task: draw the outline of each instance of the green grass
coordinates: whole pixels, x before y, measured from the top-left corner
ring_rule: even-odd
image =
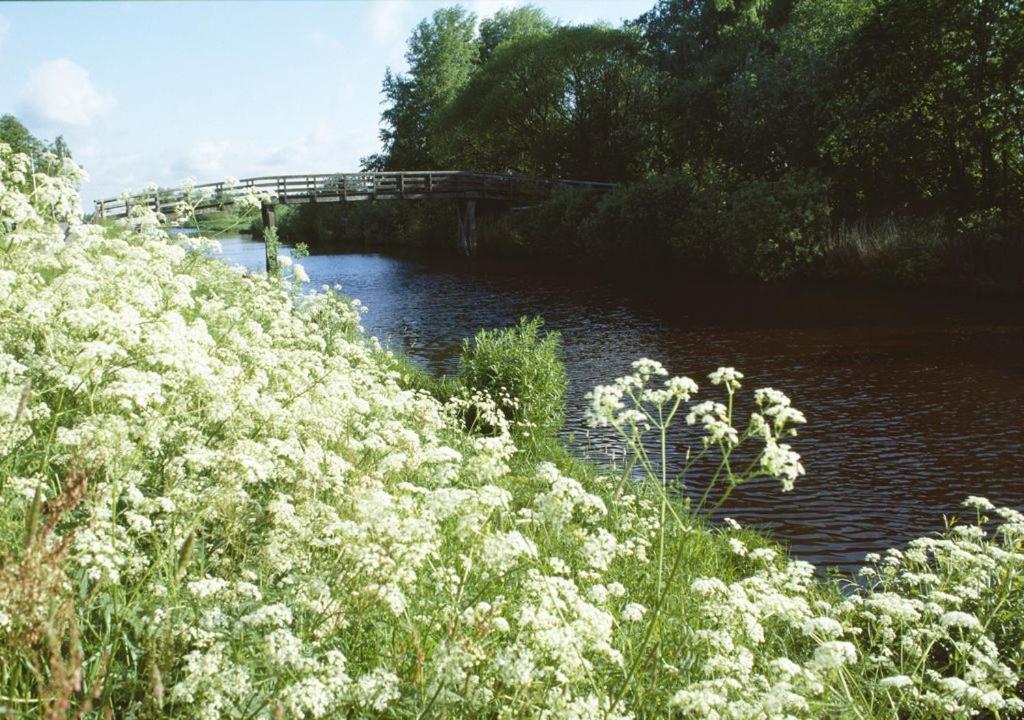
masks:
[[[187,225],[197,228],[200,233],[218,235],[232,233],[244,234],[251,233],[252,213],[242,214],[230,211],[207,212],[199,214]]]

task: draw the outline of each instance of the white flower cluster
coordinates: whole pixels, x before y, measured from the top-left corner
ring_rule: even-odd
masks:
[[[33,184],[30,162],[0,145],[0,668],[0,705],[52,710],[37,668],[65,672],[68,707],[112,717],[227,718],[417,717],[630,720],[644,717],[809,718],[875,714],[896,718],[1019,714],[1024,516],[974,497],[968,504],[977,521],[888,555],[864,570],[863,585],[843,596],[814,579],[813,570],[734,525],[712,533],[667,496],[664,468],[643,455],[641,464],[652,484],[517,457],[504,409],[515,399],[466,394],[445,405],[405,386],[361,333],[359,306],[329,289],[299,297],[278,278],[237,272],[168,237],[141,210],[126,227],[108,230],[80,223],[74,167]],[[733,397],[743,375],[725,367],[710,378],[726,391],[726,402],[686,406],[709,441],[698,449],[726,459],[748,439],[759,442],[750,474],[723,475],[725,489],[767,474],[791,483],[804,469],[783,441],[803,419],[782,394],[768,388],[755,394],[757,410],[742,432],[733,425]],[[641,359],[632,374],[593,394],[592,419],[621,429],[639,453],[645,425],[663,432],[699,389],[689,378],[670,378],[659,363]],[[998,514],[1004,524],[993,532],[981,512]]]
[[[329,290],[297,297],[277,279],[238,272],[205,256],[203,239],[171,240],[161,229],[161,218],[139,203],[119,230],[80,224],[74,174],[60,176],[35,195],[6,181],[24,171],[24,160],[4,154],[0,267],[0,469],[0,528],[20,527],[35,498],[60,498],[62,474],[75,465],[89,469],[89,494],[55,529],[67,538],[68,586],[81,591],[80,617],[103,617],[103,608],[133,603],[130,615],[116,615],[135,647],[154,649],[145,662],[159,667],[163,714],[207,718],[249,715],[259,706],[299,717],[382,713],[416,693],[438,692],[443,703],[476,715],[503,695],[514,657],[522,690],[512,714],[539,706],[601,713],[613,707],[606,687],[566,686],[606,663],[622,668],[615,632],[618,624],[640,624],[643,606],[626,603],[624,588],[599,605],[585,591],[606,574],[647,552],[650,522],[611,520],[601,497],[549,464],[536,471],[540,492],[516,498],[504,487],[515,448],[503,408],[514,407],[515,398],[468,395],[443,406],[423,393],[403,389],[361,334],[358,307]],[[140,715],[146,703],[145,672],[117,671],[144,684],[115,714]],[[557,527],[574,546],[563,561],[539,550]],[[0,577],[0,618],[16,617],[20,596],[8,594]],[[369,633],[391,626],[406,639],[364,646]],[[411,669],[408,652],[440,631],[448,640],[419,646],[420,664]]]
[[[667,480],[669,470],[651,457],[644,437],[652,431],[657,433],[662,459],[669,455],[665,452],[674,418],[685,410],[685,424],[701,428],[699,459],[712,450],[718,453],[719,468],[710,484],[722,483],[726,496],[735,487],[760,476],[768,476],[780,480],[783,491],[792,490],[797,479],[805,473],[800,456],[788,443],[780,442],[780,438],[796,436],[796,426],[806,422],[804,415],[792,406],[789,398],[783,393],[771,388],[757,389],[754,394],[757,410],[751,413],[745,430],[738,429],[734,420],[734,397],[745,375],[731,367],[721,367],[708,375],[711,385],[725,387],[726,403],[710,400],[693,403],[684,408],[698,392],[698,383],[685,376],[668,378],[660,388],[649,386],[652,379],[669,375],[661,364],[648,358],[633,362],[633,373],[616,379],[612,384],[597,387],[586,396],[590,403],[585,415],[591,427],[612,427],[626,444],[626,450],[648,474]],[[756,440],[762,443],[754,465],[745,473],[734,472],[729,460],[735,450],[748,440]],[[686,451],[687,464],[680,476],[692,466],[693,455]]]
[[[954,525],[942,538],[926,537],[911,541],[905,551],[890,550],[883,556],[874,555],[861,573],[871,584],[868,590],[857,593],[837,607],[837,617],[859,638],[868,662],[880,676],[879,683],[891,697],[925,717],[1018,716],[1024,709],[1018,693],[1024,648],[1008,654],[998,643],[1009,613],[1022,612],[1022,571],[1024,567],[1024,515],[1014,509],[997,507],[986,498],[970,497],[962,504],[969,509],[994,511],[1003,521],[992,538],[984,525],[989,518],[977,516],[977,524]]]

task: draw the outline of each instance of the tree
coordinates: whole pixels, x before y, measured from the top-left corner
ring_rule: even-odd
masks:
[[[534,6],[527,5],[509,9],[500,9],[492,17],[481,22],[479,31],[480,43],[480,51],[479,58],[481,63],[486,63],[492,56],[497,47],[503,43],[534,35],[548,35],[555,27],[555,23],[540,9]]]
[[[58,158],[63,159],[72,157],[70,149],[62,135],[58,135],[52,144],[50,148]]]
[[[828,171],[828,161],[820,154],[820,145],[832,121],[830,100],[838,75],[838,62],[844,43],[863,23],[871,11],[870,0],[807,0],[796,3],[786,14],[786,22],[776,24],[763,32],[758,43],[734,69],[723,90],[720,151],[725,162],[744,175],[776,180],[795,170]]]
[[[448,110],[434,140],[472,165],[493,169],[554,176],[618,179],[644,174],[648,149],[653,76],[641,61],[639,40],[634,33],[598,26],[559,27],[545,34],[531,34],[501,43]]]
[[[383,91],[388,105],[382,116],[385,127],[381,133],[384,149],[383,158],[377,158],[377,165],[387,169],[422,169],[437,165],[437,158],[427,139],[438,115],[468,82],[478,62],[479,48],[475,35],[476,16],[459,7],[435,10],[430,20],[423,20],[414,31],[408,43],[406,58],[410,68],[408,75],[398,75],[386,70]]]
[[[1024,202],[1024,11],[1019,0],[885,0],[847,42],[834,94],[833,122],[822,149],[833,164],[844,212],[880,213],[895,210],[920,214],[938,213],[959,216],[978,211],[1019,212]]]
[[[757,68],[778,50],[772,35],[789,21],[792,0],[660,0],[654,8],[631,24],[643,35],[648,60],[660,74],[659,135],[663,154],[670,165],[692,168],[702,173],[719,172],[723,163],[730,168],[759,162],[758,148],[737,144],[727,131],[736,118],[734,107],[736,89],[758,81]]]
[[[15,152],[26,154],[32,158],[35,167],[38,171],[50,173],[52,169],[49,162],[44,161],[47,154],[51,153],[60,159],[71,158],[71,152],[63,136],[59,136],[51,143],[47,143],[37,138],[27,129],[25,125],[12,115],[5,114],[0,117],[0,142],[10,145]]]
[[[0,119],[0,142],[10,145],[15,152],[27,154],[35,159],[44,151],[45,145],[31,134],[29,130],[16,118],[9,114],[4,114]]]

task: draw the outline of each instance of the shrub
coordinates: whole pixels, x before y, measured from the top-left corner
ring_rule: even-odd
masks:
[[[777,180],[760,179],[740,181],[727,177],[712,177],[699,183],[687,172],[675,171],[626,185],[603,197],[594,211],[582,217],[575,234],[587,245],[587,256],[602,260],[627,261],[634,264],[660,265],[670,259],[684,267],[736,272],[772,281],[804,272],[820,255],[828,237],[829,215],[826,183],[812,173],[790,173]]]
[[[671,230],[679,220],[680,214],[691,205],[694,192],[694,181],[687,173],[673,172],[647,178],[638,182],[622,186],[602,197],[595,211],[585,218],[580,228],[580,235],[588,240],[603,259],[621,260],[631,264],[658,265],[667,259]]]
[[[828,236],[830,210],[827,198],[827,182],[810,173],[790,173],[777,180],[752,180],[741,183],[729,196],[727,221],[721,225],[722,237],[731,265],[742,272],[767,280],[776,280],[802,273],[821,255]]]
[[[593,248],[587,237],[579,231],[587,216],[593,213],[598,199],[595,194],[587,191],[571,189],[559,189],[549,199],[515,215],[514,221],[516,250],[542,257],[554,257],[577,261],[582,257],[593,257]]]
[[[282,210],[277,220],[282,240],[289,244],[304,242],[318,250],[330,250],[344,247],[389,246],[454,246],[455,226],[455,210],[445,203],[404,203],[384,201],[334,204],[312,203]]]
[[[458,378],[467,388],[487,391],[498,403],[506,417],[519,432],[520,437],[551,437],[558,433],[563,426],[567,377],[560,355],[561,342],[559,332],[542,332],[543,322],[541,318],[528,319],[523,317],[516,327],[480,331],[473,340],[464,339],[459,364]]]
[[[940,218],[923,219],[906,217],[897,219],[891,217],[883,220],[842,223],[832,230],[824,252],[817,264],[821,274],[827,277],[843,277],[894,285],[921,285],[945,276],[949,280],[951,270],[959,265],[961,272],[964,267],[947,224]]]

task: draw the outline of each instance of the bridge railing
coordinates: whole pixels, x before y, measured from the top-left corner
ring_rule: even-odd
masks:
[[[614,188],[615,184],[505,174],[458,171],[414,171],[410,172],[374,172],[265,176],[232,181],[199,184],[180,188],[161,188],[95,201],[95,217],[99,219],[129,216],[133,207],[143,206],[163,213],[176,214],[181,203],[188,203],[199,213],[224,208],[240,202],[280,204],[371,200],[376,199],[472,199],[526,202],[542,199],[560,188],[573,188],[604,193]]]

